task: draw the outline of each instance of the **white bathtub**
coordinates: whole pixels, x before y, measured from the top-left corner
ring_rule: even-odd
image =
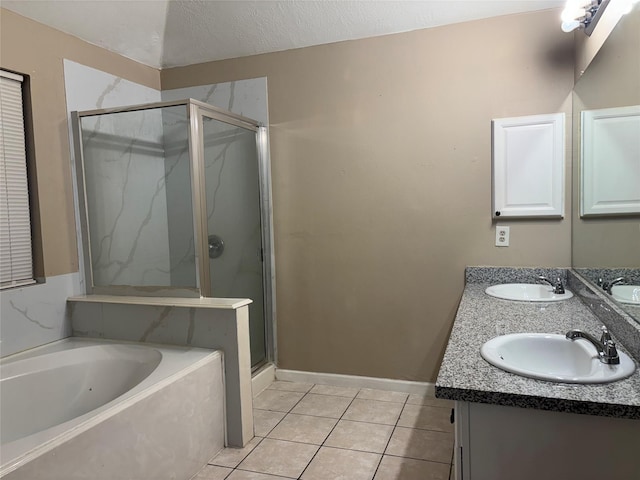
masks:
[[[70,338],[3,359],[0,363],[0,476],[13,479],[76,478],[96,479],[107,478],[165,478],[188,479],[217,451],[222,448],[224,441],[224,409],[221,353],[204,349],[149,345],[74,338]]]

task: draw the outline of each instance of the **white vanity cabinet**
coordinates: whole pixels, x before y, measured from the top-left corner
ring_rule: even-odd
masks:
[[[455,450],[456,480],[631,480],[640,479],[640,420],[557,412],[460,401],[455,401]]]

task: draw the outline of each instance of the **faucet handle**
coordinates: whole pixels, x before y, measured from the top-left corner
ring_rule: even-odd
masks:
[[[603,325],[601,328],[602,332],[602,335],[600,341],[602,344],[606,346],[606,345],[609,341],[613,342],[611,337],[606,326]]]
[[[616,365],[615,364],[620,364],[619,355],[616,348],[616,344],[611,340],[609,340],[604,343],[602,355],[601,356],[604,361],[604,363]]]

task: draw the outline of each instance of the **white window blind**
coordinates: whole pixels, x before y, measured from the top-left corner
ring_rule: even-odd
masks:
[[[31,232],[26,161],[22,87],[23,77],[0,70],[0,272],[0,288],[29,284],[34,283],[33,276]]]

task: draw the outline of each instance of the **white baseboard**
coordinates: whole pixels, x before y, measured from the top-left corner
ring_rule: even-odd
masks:
[[[252,395],[254,398],[267,388],[275,379],[275,374],[276,370],[274,364],[271,363],[264,366],[257,372],[252,376]]]
[[[431,396],[435,396],[435,385],[432,383],[408,381],[371,377],[348,375],[287,370],[277,368],[275,372],[275,377],[277,380],[319,384],[348,387],[363,388],[367,388]]]

